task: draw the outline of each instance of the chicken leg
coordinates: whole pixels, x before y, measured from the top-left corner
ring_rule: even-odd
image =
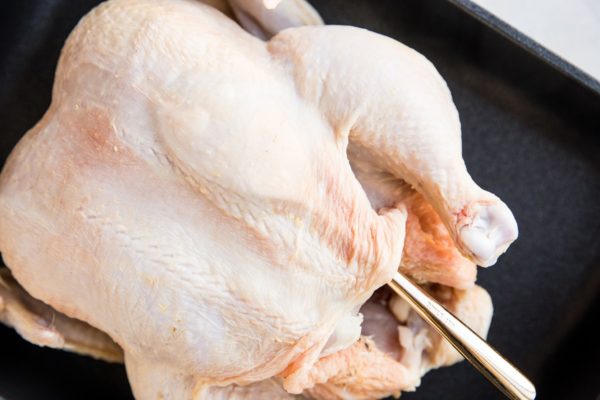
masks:
[[[407,182],[427,199],[438,213],[451,233],[457,246],[465,256],[484,266],[492,265],[516,238],[519,233],[514,218],[507,206],[494,195],[478,187],[468,174],[461,154],[460,123],[447,86],[430,62],[413,50],[389,38],[356,28],[332,26],[319,27],[304,27],[283,31],[269,42],[268,47],[278,60],[288,68],[300,95],[318,108],[329,123],[341,146],[355,154],[366,153],[362,158],[370,160],[373,168],[385,171]]]

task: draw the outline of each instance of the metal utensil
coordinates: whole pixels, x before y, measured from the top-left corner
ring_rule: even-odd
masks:
[[[397,294],[411,305],[419,315],[441,335],[468,361],[483,375],[510,399],[521,400],[531,400],[535,398],[536,392],[534,385],[515,367],[479,336],[447,310],[422,289],[400,273],[396,273],[392,281],[388,284]]]

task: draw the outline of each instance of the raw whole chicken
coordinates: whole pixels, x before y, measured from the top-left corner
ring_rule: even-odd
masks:
[[[399,268],[429,290],[443,304],[484,336],[493,313],[488,293],[475,285],[476,265],[491,266],[517,236],[517,227],[509,208],[495,196],[477,186],[469,176],[461,156],[460,123],[446,84],[425,57],[391,39],[353,27],[323,26],[315,10],[300,0],[210,2],[213,7],[194,0],[109,0],[81,20],[66,43],[57,69],[51,106],[40,122],[25,135],[7,161],[0,179],[0,251],[9,270],[0,274],[0,319],[33,343],[67,349],[114,361],[124,359],[133,392],[137,399],[292,398],[297,395],[323,399],[375,398],[414,389],[426,370],[458,361],[458,355],[399,299],[381,288]]]

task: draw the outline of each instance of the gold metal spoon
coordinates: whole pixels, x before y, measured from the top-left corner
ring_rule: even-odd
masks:
[[[400,273],[396,273],[392,281],[388,284],[397,294],[411,305],[419,315],[441,335],[451,343],[453,347],[483,375],[510,399],[521,400],[531,400],[535,398],[536,392],[534,385],[515,367],[485,341],[441,305],[422,289]]]

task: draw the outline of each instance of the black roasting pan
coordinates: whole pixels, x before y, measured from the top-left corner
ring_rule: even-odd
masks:
[[[472,17],[458,1],[452,3],[440,0],[312,0],[328,23],[360,26],[395,38],[425,54],[447,80],[462,119],[464,155],[469,170],[480,185],[502,197],[512,209],[520,225],[520,238],[494,267],[480,271],[479,281],[491,294],[496,310],[488,340],[536,382],[540,399],[597,399],[600,394],[599,294],[600,280],[600,98],[593,85],[548,64],[541,54],[524,49],[493,26]],[[100,1],[96,0],[7,0],[0,9],[0,155],[2,163],[21,136],[39,120],[49,104],[54,71],[63,42],[80,17]],[[20,339],[14,331],[0,326],[0,396],[8,400],[37,399],[132,399],[123,367],[59,351],[38,348]],[[403,395],[403,399],[502,399],[501,395],[466,363],[428,373],[417,392]]]

